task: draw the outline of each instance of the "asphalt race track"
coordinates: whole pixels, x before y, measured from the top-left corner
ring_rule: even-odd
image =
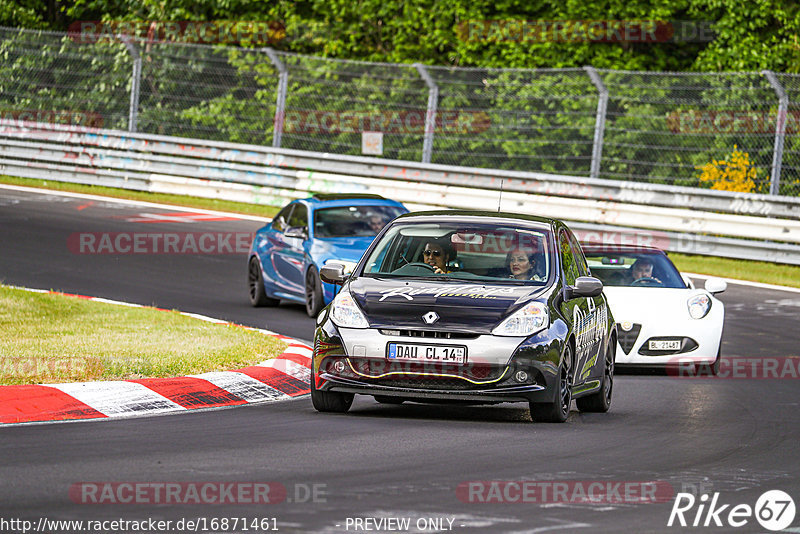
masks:
[[[128,420],[15,426],[0,429],[0,519],[173,520],[205,518],[208,532],[255,532],[209,523],[213,518],[275,518],[280,532],[376,532],[376,523],[356,523],[356,519],[410,518],[411,532],[623,532],[728,531],[732,528],[666,527],[677,492],[711,496],[718,492],[718,503],[731,505],[753,506],[765,490],[784,490],[800,505],[800,379],[691,379],[657,375],[624,375],[616,378],[613,408],[608,414],[582,414],[574,410],[566,425],[533,424],[524,405],[481,407],[376,404],[371,398],[357,398],[349,415],[316,414],[307,397],[275,404]],[[241,254],[86,254],[75,248],[74,234],[104,232],[253,232],[261,222],[236,220],[146,222],[174,218],[175,211],[0,189],[0,279],[2,283],[91,295],[194,312],[272,330],[304,340],[312,339],[313,325],[302,306],[285,304],[273,309],[252,309],[246,298],[246,257]],[[723,352],[724,358],[800,358],[800,294],[733,285],[720,297],[727,305]],[[212,482],[277,483],[286,489],[286,498],[272,504],[86,504],[73,486],[88,482],[191,483]],[[536,481],[543,485],[570,480],[570,488],[597,483],[654,482],[667,492],[663,502],[578,502],[574,496],[552,502],[496,502],[521,500],[516,491],[486,503],[457,489],[472,481]],[[765,532],[753,516],[738,532]],[[694,521],[697,505],[685,514],[688,521]],[[399,531],[384,522],[382,532]],[[441,520],[438,530],[426,519]],[[791,531],[800,532],[800,516]]]

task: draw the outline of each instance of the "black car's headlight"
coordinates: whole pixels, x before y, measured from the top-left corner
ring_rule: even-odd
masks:
[[[507,318],[491,331],[493,335],[518,337],[523,336],[529,336],[545,328],[549,323],[549,317],[546,305],[539,302],[531,302],[520,309]]]
[[[369,323],[357,304],[348,290],[343,290],[332,300],[330,316],[333,323],[340,327],[353,328],[369,328]]]

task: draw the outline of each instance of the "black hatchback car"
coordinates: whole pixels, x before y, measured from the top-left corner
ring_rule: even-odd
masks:
[[[558,220],[517,214],[470,211],[438,211],[404,214],[389,225],[377,237],[349,276],[334,263],[320,269],[323,281],[343,286],[331,303],[318,317],[313,351],[311,395],[315,409],[325,412],[347,412],[355,394],[372,395],[378,402],[399,404],[405,401],[482,403],[529,402],[533,420],[563,423],[567,418],[573,397],[580,411],[606,412],[612,399],[616,337],[615,325],[599,280],[591,276],[579,243],[566,225]]]

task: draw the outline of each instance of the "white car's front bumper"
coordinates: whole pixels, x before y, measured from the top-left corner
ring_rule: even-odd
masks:
[[[611,308],[618,325],[618,342],[615,362],[619,364],[662,366],[690,361],[699,364],[712,363],[717,359],[720,347],[724,317],[724,304],[712,296],[712,305],[707,316],[701,319],[690,318],[685,302],[689,295],[697,292],[691,291],[650,289],[653,299],[641,299],[642,294],[626,288],[619,288],[627,292],[622,295],[614,295],[617,299],[611,299]],[[676,351],[664,350],[649,350],[649,341],[653,339],[681,340],[681,349]],[[681,298],[668,298],[660,299],[659,291],[666,292],[681,291]]]

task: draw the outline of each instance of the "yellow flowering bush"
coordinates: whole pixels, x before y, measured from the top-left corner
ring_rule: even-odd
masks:
[[[697,167],[701,172],[699,179],[703,183],[711,183],[711,189],[718,190],[741,192],[754,192],[756,188],[757,169],[751,164],[749,153],[739,150],[735,144],[733,151],[725,160],[715,160],[702,166]]]

